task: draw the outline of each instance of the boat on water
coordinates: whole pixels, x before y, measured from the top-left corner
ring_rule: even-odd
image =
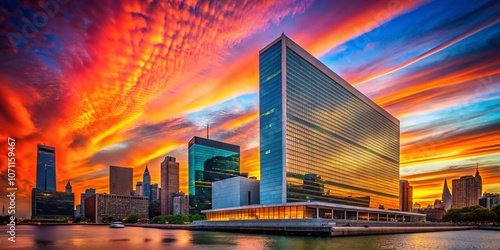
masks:
[[[111,228],[124,228],[125,226],[122,222],[118,221],[114,221],[116,222],[112,222],[109,226]]]

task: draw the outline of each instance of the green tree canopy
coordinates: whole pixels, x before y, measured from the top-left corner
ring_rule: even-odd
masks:
[[[443,218],[443,221],[447,222],[451,221],[452,222],[492,222],[498,220],[498,215],[494,211],[484,207],[478,205],[467,207],[457,209],[449,209]]]
[[[136,214],[132,214],[130,215],[125,219],[125,223],[138,223],[136,222],[140,219],[139,218]]]

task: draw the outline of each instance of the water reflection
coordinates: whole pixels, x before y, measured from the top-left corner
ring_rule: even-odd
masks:
[[[498,231],[491,231],[475,230],[411,234],[366,236],[338,238],[297,237],[243,234],[216,232],[177,230],[150,229],[135,227],[128,227],[118,232],[106,226],[81,225],[61,226],[29,226],[21,225],[17,227],[16,242],[12,244],[2,241],[0,249],[136,249],[199,249],[204,250],[217,249],[284,249],[288,250],[301,249],[499,249],[497,243],[494,239],[498,238]]]

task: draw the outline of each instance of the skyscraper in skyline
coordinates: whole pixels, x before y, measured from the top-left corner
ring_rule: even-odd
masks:
[[[134,189],[132,188],[133,182],[133,169],[124,167],[114,166],[109,166],[109,190],[110,194],[121,195],[130,195],[130,192]]]
[[[399,121],[364,95],[287,37],[283,35],[260,51],[259,75],[260,79],[259,93],[260,137],[260,170],[261,176],[260,189],[261,193],[260,200],[261,204],[276,204],[303,201],[319,201],[360,206],[398,208],[400,131]]]
[[[81,202],[80,211],[80,216],[85,217],[85,199],[91,196],[96,194],[96,189],[92,188],[87,188],[84,193],[81,193],[81,197],[80,204]]]
[[[212,182],[229,178],[239,176],[240,172],[240,146],[194,136],[188,143],[189,175],[189,191],[190,213],[200,213],[201,210],[212,209]]]
[[[151,202],[156,202],[158,199],[158,185],[157,183],[153,183],[150,188]]]
[[[161,214],[165,215],[166,214],[172,214],[172,194],[179,192],[179,163],[177,162],[175,157],[170,156],[166,156],[162,162],[160,170],[161,172],[161,193],[160,191],[161,199]]]
[[[446,211],[450,209],[452,205],[452,194],[451,194],[449,189],[447,185],[447,181],[445,178],[444,183],[442,195],[442,201],[444,204],[444,210]]]
[[[480,175],[478,169],[478,165],[474,176],[471,175],[467,176],[463,176],[459,179],[452,180],[452,208],[456,209],[475,205],[479,205],[479,200],[482,196],[482,179]]]
[[[36,189],[41,190],[52,191],[56,191],[56,167],[55,148],[53,147],[37,144],[37,172],[36,185]]]
[[[65,192],[68,193],[72,193],[72,187],[69,180],[68,181],[65,187]]]
[[[147,163],[146,166],[143,176],[143,196],[144,196],[148,197],[148,201],[151,202],[151,177],[148,168]]]
[[[135,195],[138,196],[143,196],[143,183],[142,181],[138,181],[137,183],[136,181],[136,190]]]
[[[409,183],[407,180],[400,180],[399,187],[400,192],[399,195],[400,205],[400,209],[401,211],[412,212],[413,210],[413,188]]]

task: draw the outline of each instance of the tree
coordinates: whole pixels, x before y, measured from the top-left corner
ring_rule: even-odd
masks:
[[[459,209],[449,209],[443,218],[443,221],[448,222],[448,221],[455,222],[475,222],[475,223],[496,221],[498,218],[497,214],[491,210],[481,206],[477,205],[474,206],[466,207]]]
[[[140,219],[139,218],[136,214],[132,214],[128,216],[125,220],[126,223],[138,223],[136,222]]]
[[[495,213],[497,216],[497,221],[500,222],[500,204],[495,205],[494,207],[492,207],[491,211]]]

